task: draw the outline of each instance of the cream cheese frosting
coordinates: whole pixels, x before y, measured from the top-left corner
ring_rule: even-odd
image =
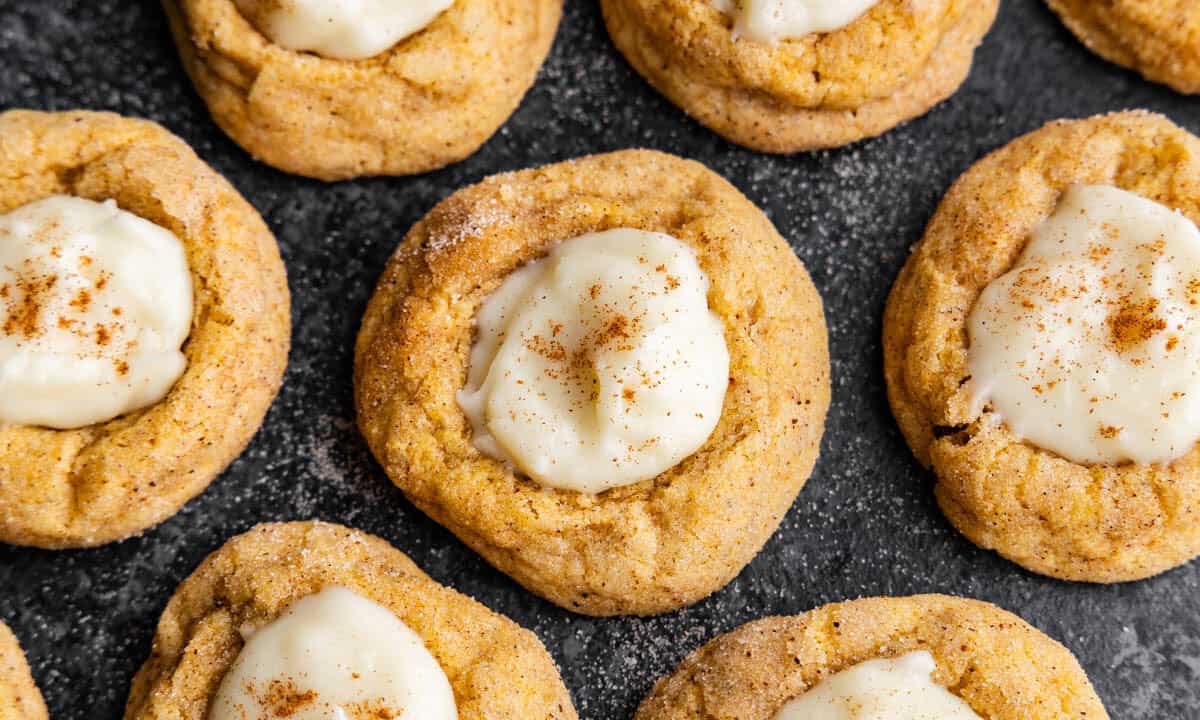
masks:
[[[453,0],[236,0],[236,4],[244,16],[275,44],[293,51],[310,51],[331,59],[352,60],[366,59],[378,55],[405,38],[423,29],[453,4]]]
[[[934,681],[931,676],[936,669],[936,662],[928,651],[920,650],[892,659],[876,659],[862,662],[825,679],[803,694],[789,702],[774,716],[774,720],[982,720],[965,701]]]
[[[450,681],[418,635],[386,608],[346,588],[333,586],[294,602],[279,618],[257,630],[245,629],[246,643],[221,683],[207,716],[210,720],[456,720],[457,711]]]
[[[1187,453],[1200,439],[1200,256],[1200,229],[1181,213],[1127,191],[1107,186],[1075,186],[1066,191],[1053,215],[1034,231],[1015,268],[986,287],[969,317],[969,387],[977,411],[987,406],[1020,438],[1082,464],[1167,463]]]
[[[68,429],[99,423],[161,401],[187,366],[181,347],[190,332],[193,309],[192,280],[183,245],[170,231],[117,207],[112,201],[102,203],[63,195],[42,199],[0,216],[0,423]]]
[[[549,487],[593,493],[655,477],[696,451],[708,438],[719,420],[728,383],[729,359],[722,322],[708,307],[709,282],[691,247],[668,235],[631,229],[616,229],[565,240],[544,257],[516,270],[483,304],[478,313],[468,378],[458,400],[473,428],[473,442],[483,453],[511,464],[534,480]]]
[[[773,44],[783,39],[797,38],[814,33],[829,33],[847,26],[877,4],[881,0],[710,0],[718,10],[733,16],[735,21],[734,30],[737,35],[751,40]]]

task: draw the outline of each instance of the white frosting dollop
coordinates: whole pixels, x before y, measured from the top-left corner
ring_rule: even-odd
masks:
[[[708,281],[692,249],[670,235],[620,228],[563,241],[546,257],[514,271],[480,308],[467,383],[458,400],[474,429],[473,442],[485,454],[510,463],[536,481],[549,487],[594,493],[652,478],[677,464],[704,444],[719,420],[728,383],[729,358],[722,321],[707,307]]]
[[[931,676],[937,664],[929,652],[922,649],[893,659],[878,659],[862,662],[827,678],[803,694],[788,703],[775,715],[774,720],[982,720],[965,701],[934,681]]]
[[[735,21],[734,31],[737,36],[756,41],[774,44],[782,39],[797,38],[814,33],[829,33],[845,27],[860,17],[881,0],[710,0],[717,9],[734,17]]]
[[[454,0],[235,0],[239,10],[273,43],[292,51],[310,51],[331,59],[352,60],[364,59],[380,54],[405,38],[423,29],[453,4]]]
[[[209,720],[456,720],[457,712],[452,689],[445,673],[419,637],[388,609],[348,589],[335,586],[296,601],[279,618],[248,635],[246,643],[222,681],[208,712]]]
[[[101,203],[72,196],[52,196],[0,216],[0,423],[70,429],[98,423],[159,402],[183,373],[187,362],[181,348],[190,331],[193,308],[192,280],[182,242],[170,231],[117,207],[112,201]]]
[[[1185,455],[1200,439],[1200,232],[1189,218],[1149,199],[1109,186],[1075,186],[1066,191],[1053,215],[1037,228],[1013,270],[987,285],[970,316],[969,386],[977,412],[989,404],[1015,435],[1075,462],[1087,464],[1166,463]]]

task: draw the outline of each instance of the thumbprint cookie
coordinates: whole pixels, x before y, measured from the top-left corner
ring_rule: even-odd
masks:
[[[1079,663],[1066,648],[1016,616],[988,603],[947,596],[928,595],[899,598],[875,598],[830,604],[799,616],[767,618],[744,625],[715,639],[688,656],[673,674],[659,681],[635,715],[635,720],[708,720],[715,717],[754,720],[1105,720],[1108,716]]]
[[[256,158],[283,171],[330,181],[366,175],[406,175],[429,171],[463,159],[475,152],[514,112],[548,54],[563,9],[560,0],[269,0],[163,0],[184,66],[219,127]]]
[[[1161,117],[1144,112],[1127,112],[1083,120],[1054,122],[1001,148],[969,169],[951,188],[892,289],[884,320],[885,371],[892,408],[917,459],[934,470],[938,503],[952,523],[971,540],[1037,572],[1069,580],[1111,582],[1140,579],[1177,566],[1200,552],[1200,321],[1200,140]]]
[[[233,539],[211,555],[181,584],[163,612],[149,658],[133,680],[124,720],[163,718],[205,718],[209,720],[325,719],[370,720],[384,718],[524,720],[574,720],[577,716],[553,660],[534,634],[425,575],[408,557],[379,538],[342,526],[318,522],[263,524]]]
[[[49,548],[93,546],[126,538],[166,519],[207,486],[240,453],[257,430],[280,385],[289,347],[289,292],[276,241],[257,212],[183,142],[154,123],[101,113],[12,111],[0,115],[0,541]]]
[[[647,0],[600,0],[612,40],[636,70],[669,99],[695,119],[732,142],[763,152],[784,153],[839,146],[877,135],[921,115],[953,94],[968,76],[975,50],[995,19],[999,0]]]
[[[414,503],[527,588],[570,610],[595,615],[659,613],[695,602],[723,586],[755,556],[795,499],[815,463],[830,395],[827,336],[820,299],[803,266],[763,213],[727,182],[700,164],[652,151],[623,151],[490,178],[445,200],[411,230],[387,265],[362,323],[356,356],[356,396],[360,428],[385,471]]]

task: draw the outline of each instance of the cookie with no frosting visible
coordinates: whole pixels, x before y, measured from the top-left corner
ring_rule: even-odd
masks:
[[[775,26],[768,22],[776,4],[712,0],[601,0],[612,41],[642,76],[695,119],[732,142],[763,152],[784,153],[843,145],[882,133],[925,112],[954,93],[967,77],[976,47],[992,24],[998,7],[998,0],[887,0],[838,3],[798,0],[791,22]]]
[[[1168,85],[1182,93],[1193,94],[1200,93],[1200,6],[1191,0],[1047,0],[1050,7],[1059,15],[1070,30],[1091,50],[1109,61],[1137,71],[1150,80]]]
[[[1200,332],[1200,140],[1159,115],[1129,112],[1082,120],[1054,122],[999,149],[968,170],[951,188],[893,287],[884,318],[885,372],[892,409],[916,458],[936,472],[936,498],[948,518],[969,539],[1039,573],[1078,581],[1113,582],[1145,578],[1178,565],[1200,553],[1200,389],[1193,359]]]
[[[719,637],[692,653],[672,674],[658,682],[635,716],[635,720],[687,720],[805,718],[804,712],[789,715],[785,706],[809,694],[828,693],[816,710],[843,712],[836,700],[863,702],[864,697],[838,697],[830,677],[841,674],[844,691],[846,670],[884,658],[897,659],[922,651],[933,657],[923,669],[925,688],[900,685],[898,696],[915,696],[915,690],[954,696],[940,698],[956,712],[903,714],[907,717],[983,717],[992,720],[1098,720],[1109,717],[1081,667],[1068,650],[1016,616],[987,603],[954,597],[926,595],[901,598],[876,598],[830,604],[799,616],[768,618],[750,623]],[[868,701],[886,703],[890,698],[871,697],[870,691],[879,689],[890,673],[885,666],[872,669],[874,677],[860,687]]]
[[[155,123],[103,113],[10,111],[0,116],[0,273],[0,384],[0,541],[49,548],[93,546],[126,538],[166,519],[205,487],[240,453],[257,430],[280,385],[289,347],[289,295],[276,240],[255,210],[183,142]],[[163,328],[154,317],[169,306],[174,317]],[[147,354],[168,335],[174,335],[158,355]]]
[[[652,151],[622,151],[489,178],[446,199],[412,229],[386,267],[365,315],[357,343],[355,388],[360,429],[388,475],[415,504],[528,589],[572,611],[596,615],[659,613],[695,602],[729,582],[760,550],[796,497],[815,463],[830,395],[827,337],[820,298],[802,265],[763,213],[725,180],[698,163]],[[494,354],[515,360],[476,388],[478,352],[497,317],[547,313],[546,298],[568,299]],[[577,392],[577,402],[543,423],[536,419],[563,387]],[[488,391],[515,404],[491,403],[482,423],[468,411]],[[515,289],[525,298],[496,313],[491,300]],[[598,336],[573,335],[581,315],[598,324]],[[613,311],[624,302],[654,305],[663,313]],[[610,426],[621,426],[594,443],[588,438]],[[622,447],[610,458],[596,448]],[[581,455],[556,455],[570,445]]]
[[[206,559],[177,590],[161,616],[150,657],[133,679],[125,719],[260,717],[246,706],[261,701],[263,717],[398,717],[390,698],[408,696],[403,708],[425,718],[456,717],[504,720],[574,720],[576,713],[552,659],[535,635],[473,600],[429,579],[408,557],[379,538],[338,525],[316,522],[266,523],[232,539]],[[369,685],[381,676],[394,680],[366,702],[349,702],[356,685]],[[414,664],[390,663],[388,653],[405,644],[415,649]],[[419,711],[433,689],[446,695],[439,714]],[[422,662],[428,674],[413,676]],[[358,635],[345,647],[346,632]],[[226,698],[238,698],[240,703],[225,705]]]
[[[284,171],[330,181],[366,175],[403,175],[426,172],[461,160],[473,153],[509,118],[534,80],[552,44],[561,14],[563,0],[427,0],[399,3],[373,1],[352,4],[313,0],[163,0],[185,68],[219,126],[257,159]]]
[[[4,623],[0,621],[0,720],[47,720],[47,710],[41,695],[32,677],[24,655],[16,638]]]

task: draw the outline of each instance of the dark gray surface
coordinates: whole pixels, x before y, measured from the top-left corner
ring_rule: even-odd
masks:
[[[157,120],[186,139],[262,212],[280,239],[293,290],[294,350],[282,393],[249,451],[183,512],[141,537],[96,551],[46,552],[0,546],[0,613],[24,643],[54,719],[119,719],[130,679],[147,654],[157,617],[177,584],[222,541],[262,520],[317,518],[345,523],[386,537],[433,576],[536,631],[559,662],[581,715],[589,720],[628,719],[652,683],[701,642],[752,618],[801,612],[822,603],[867,595],[945,592],[986,599],[1018,613],[1077,653],[1115,719],[1200,718],[1200,564],[1194,563],[1151,580],[1112,588],[1074,585],[1036,577],[966,542],[943,520],[930,495],[930,477],[912,460],[887,409],[880,365],[880,319],[887,289],[951,180],[984,153],[1051,119],[1133,107],[1161,110],[1194,132],[1200,131],[1200,101],[1179,96],[1090,56],[1037,0],[1007,0],[969,81],[954,99],[903,129],[847,149],[781,159],[734,148],[692,122],[646,86],[610,46],[594,0],[569,0],[557,43],[539,81],[509,124],[468,162],[427,176],[325,185],[287,176],[252,161],[214,127],[179,66],[160,8],[154,0],[0,0],[0,107],[107,109]],[[409,505],[370,459],[354,427],[350,386],[352,343],[367,298],[385,260],[411,224],[453,190],[489,174],[629,146],[650,146],[704,161],[762,205],[808,266],[825,299],[833,352],[834,400],[818,470],[763,553],[730,586],[692,608],[654,619],[592,619],[570,615],[526,593]]]

